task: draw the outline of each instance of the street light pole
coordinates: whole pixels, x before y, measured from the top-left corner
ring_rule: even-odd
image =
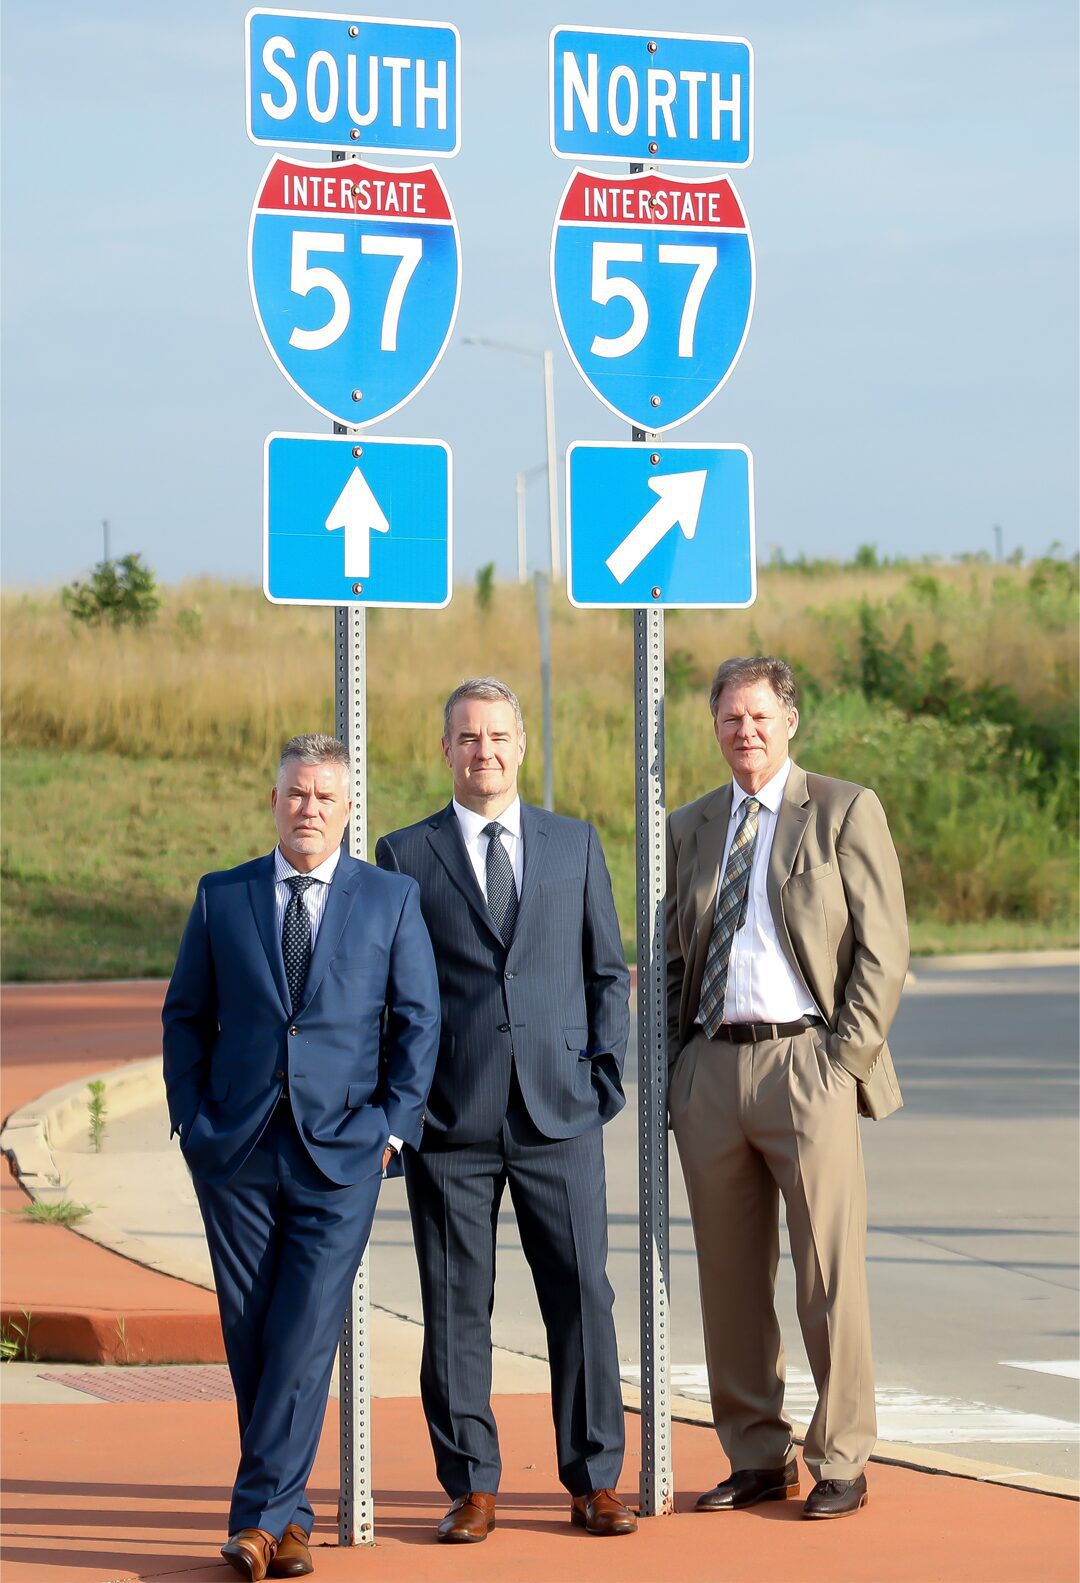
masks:
[[[547,460],[550,551],[550,571],[553,580],[561,577],[561,566],[554,400],[553,352],[546,348],[542,352],[485,337],[462,337],[462,344],[478,346],[532,359],[541,358],[543,368],[546,454]]]

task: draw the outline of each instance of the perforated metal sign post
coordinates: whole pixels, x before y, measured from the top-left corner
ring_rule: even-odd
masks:
[[[374,1516],[370,1474],[370,1392],[368,1326],[369,1253],[366,1249],[355,1280],[339,1346],[339,1545],[374,1544]],[[350,855],[365,860],[367,852],[366,741],[366,609],[349,605],[335,610],[336,732],[351,756],[353,767],[353,810],[345,837]],[[336,425],[336,433],[346,432]]]
[[[719,607],[751,604],[755,595],[752,458],[744,446],[713,444],[674,446],[662,434],[697,414],[724,383],[740,355],[753,310],[755,266],[749,228],[738,196],[727,176],[674,177],[649,161],[743,166],[752,159],[753,54],[746,40],[566,27],[550,34],[549,102],[552,150],[562,158],[630,159],[629,177],[576,169],[562,194],[552,234],[550,273],[554,308],[570,357],[596,398],[631,424],[631,445],[578,442],[567,449],[567,595],[575,606],[634,608],[634,654],[639,1070],[640,1213],[641,1513],[648,1517],[673,1511],[670,1405],[666,987],[666,805],[664,751],[664,607]]]

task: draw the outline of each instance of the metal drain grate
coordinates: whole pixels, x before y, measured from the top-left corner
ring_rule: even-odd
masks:
[[[82,1372],[40,1373],[41,1379],[61,1384],[108,1402],[145,1402],[230,1400],[233,1394],[227,1369],[221,1366],[131,1366],[127,1367],[101,1367]]]

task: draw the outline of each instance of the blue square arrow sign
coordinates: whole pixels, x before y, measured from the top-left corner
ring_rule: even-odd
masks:
[[[269,601],[283,603],[441,608],[450,602],[452,587],[452,460],[449,446],[442,441],[275,433],[266,438],[264,474],[264,590]]]
[[[736,444],[657,444],[576,442],[567,449],[567,592],[571,603],[580,607],[744,608],[756,599],[752,456],[746,447]]]

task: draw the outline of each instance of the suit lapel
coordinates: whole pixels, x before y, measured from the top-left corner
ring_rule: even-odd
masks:
[[[706,816],[697,830],[693,864],[691,916],[694,920],[695,940],[690,952],[696,955],[698,944],[706,952],[711,934],[717,893],[721,876],[721,868],[731,811],[732,789],[730,784],[719,789],[709,806]]]
[[[793,761],[778,814],[766,882],[768,898],[774,919],[782,917],[781,898],[782,886],[790,875],[810,817],[809,801],[806,784],[806,774]]]
[[[451,803],[430,821],[427,837],[428,843],[454,884],[472,908],[478,919],[495,939],[502,943],[491,917],[464,844],[459,824]]]
[[[359,891],[363,873],[363,864],[343,851],[333,875],[325,908],[318,930],[303,993],[303,1004],[310,1002],[318,988],[327,966],[334,953]]]
[[[783,910],[782,889],[791,872],[808,824],[811,812],[805,772],[793,762],[778,814],[766,883],[768,902],[780,945],[792,967],[809,988],[810,981],[805,969],[800,963],[789,932]]]
[[[290,1013],[290,1000],[280,940],[276,926],[275,901],[275,857],[272,853],[259,861],[255,873],[248,883],[249,897],[258,931],[272,977],[286,1014]]]
[[[524,858],[522,882],[514,939],[522,927],[522,917],[536,892],[547,851],[549,832],[551,822],[543,810],[521,803],[521,826]]]

